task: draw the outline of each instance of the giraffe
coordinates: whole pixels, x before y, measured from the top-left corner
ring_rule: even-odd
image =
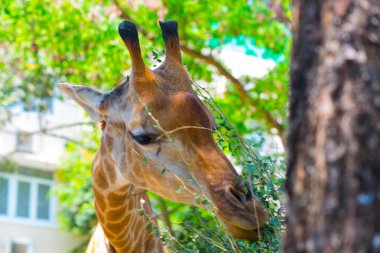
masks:
[[[182,61],[179,42],[177,21],[159,21],[166,49],[165,59],[159,67],[153,70],[146,67],[142,58],[137,29],[132,22],[124,21],[119,24],[119,33],[129,52],[132,64],[130,78],[109,92],[101,93],[89,87],[58,82],[57,87],[74,100],[87,111],[92,120],[101,123],[102,133],[100,146],[94,158],[92,169],[92,184],[96,212],[99,223],[85,252],[119,252],[165,252],[159,237],[154,233],[157,224],[146,192],[150,191],[170,200],[210,209],[215,212],[230,233],[237,238],[251,240],[257,239],[260,229],[267,220],[267,213],[259,199],[254,196],[250,187],[239,180],[239,176],[231,163],[216,145],[212,134],[215,129],[215,121],[211,112],[193,91],[189,75]],[[209,199],[213,204],[211,208],[198,199]]]

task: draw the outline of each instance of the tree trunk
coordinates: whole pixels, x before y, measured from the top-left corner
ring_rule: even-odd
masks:
[[[294,11],[294,42],[292,56],[291,79],[291,94],[289,123],[287,180],[286,185],[288,195],[287,206],[287,230],[284,247],[284,252],[341,252],[345,253],[370,252],[380,252],[380,0],[303,0],[295,2]]]

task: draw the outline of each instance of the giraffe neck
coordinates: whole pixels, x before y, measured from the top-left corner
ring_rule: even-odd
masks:
[[[150,202],[147,195],[146,190],[139,188],[129,183],[124,179],[118,177],[116,163],[110,152],[106,152],[103,145],[110,147],[110,141],[112,138],[106,136],[102,141],[100,152],[95,159],[93,167],[93,187],[97,217],[107,239],[115,252],[164,252],[159,236],[155,235],[153,230],[157,225]]]

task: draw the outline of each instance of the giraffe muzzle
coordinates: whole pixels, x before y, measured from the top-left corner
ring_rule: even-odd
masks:
[[[259,199],[255,196],[253,194],[251,189],[247,183],[237,182],[239,183],[231,183],[226,185],[223,189],[219,189],[214,192],[214,204],[216,205],[218,215],[225,225],[227,231],[229,231],[233,237],[240,239],[246,239],[252,241],[257,240],[260,234],[263,230],[262,228],[267,220],[268,219],[268,215]]]

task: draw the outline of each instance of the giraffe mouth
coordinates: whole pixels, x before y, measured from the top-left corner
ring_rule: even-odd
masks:
[[[241,187],[228,185],[214,197],[216,206],[219,206],[217,213],[218,215],[225,225],[227,231],[234,237],[238,239],[243,239],[251,241],[259,239],[261,234],[263,231],[263,227],[268,218],[268,215],[259,199],[255,196],[248,187],[249,192],[245,192],[240,189]]]
[[[257,228],[251,229],[239,227],[235,225],[231,224],[226,224],[226,229],[234,238],[238,239],[247,240],[251,242],[258,240],[262,236],[263,232],[263,229],[261,228]]]
[[[263,212],[258,212],[254,215],[249,212],[240,213],[237,215],[232,215],[228,217],[221,215],[219,216],[224,223],[228,231],[235,237],[241,239],[250,239],[248,238],[254,239],[258,237],[259,233],[262,233],[264,225],[268,218],[267,214]]]

